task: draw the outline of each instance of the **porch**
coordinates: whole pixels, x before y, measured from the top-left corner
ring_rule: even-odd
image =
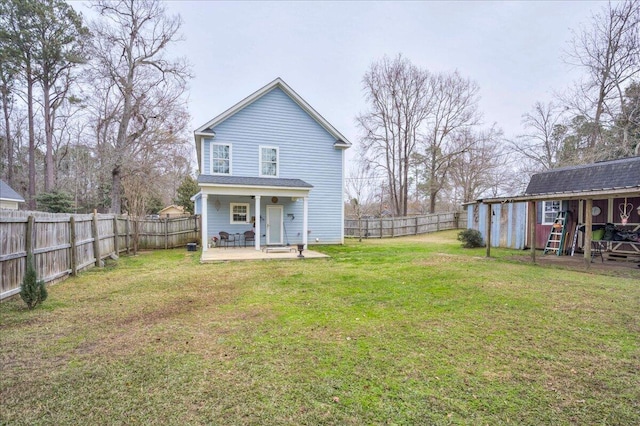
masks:
[[[247,246],[244,234],[251,229],[254,237],[251,242],[254,250],[258,252],[265,246],[281,246],[287,244],[301,244],[307,247],[309,228],[308,222],[309,210],[309,195],[312,185],[298,179],[241,177],[200,175],[198,180],[201,191],[195,197],[197,202],[201,207],[202,222],[201,241],[206,242],[203,246],[203,260],[210,249],[208,242],[224,233],[231,235],[231,240],[225,240],[235,248],[240,244]]]
[[[287,247],[288,250],[281,249],[275,250],[269,250],[265,247],[261,250],[257,250],[252,247],[231,247],[227,248],[221,247],[210,248],[206,251],[202,252],[201,263],[211,263],[235,261],[278,260],[298,260],[320,258],[328,258],[330,257],[322,253],[306,249],[302,252],[303,258],[298,257],[299,253],[294,246]]]

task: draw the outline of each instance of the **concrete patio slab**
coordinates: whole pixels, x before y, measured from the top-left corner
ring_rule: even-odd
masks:
[[[217,247],[208,249],[207,251],[202,253],[201,260],[202,263],[210,263],[236,261],[267,260],[300,260],[316,258],[330,258],[326,255],[312,250],[303,250],[303,258],[298,257],[299,253],[294,247],[287,251],[281,250],[273,251],[261,250],[259,251],[252,247],[244,248],[230,248]]]

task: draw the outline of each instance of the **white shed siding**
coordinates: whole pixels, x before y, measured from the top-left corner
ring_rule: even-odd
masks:
[[[5,200],[0,200],[0,209],[14,210],[18,210],[18,203],[17,201]]]
[[[334,148],[335,139],[280,89],[276,88],[232,116],[215,127],[215,143],[232,143],[232,172],[234,176],[247,176],[256,177],[260,175],[259,146],[277,146],[279,150],[279,178],[294,178],[301,179],[313,185],[309,198],[309,243],[314,243],[317,237],[320,243],[342,243],[343,180],[342,162],[343,150]],[[285,205],[285,226],[290,242],[295,243],[294,238],[298,238],[302,228],[302,200],[292,203],[290,199],[277,202]],[[209,139],[204,143],[205,173],[209,173]],[[222,224],[213,218],[210,222],[212,236],[225,228],[217,229]],[[263,198],[261,216],[266,217],[265,209],[270,200]],[[228,202],[217,212],[212,208],[215,217],[225,208],[228,216]],[[286,217],[287,213],[293,213],[296,218],[292,221]],[[227,220],[226,228],[232,229]]]

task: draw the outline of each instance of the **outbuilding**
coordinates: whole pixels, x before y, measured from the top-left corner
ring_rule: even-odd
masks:
[[[531,249],[548,249],[549,240],[554,227],[560,228],[558,222],[562,222],[564,234],[555,254],[571,254],[582,251],[586,259],[590,261],[592,249],[623,257],[640,257],[640,157],[626,158],[555,169],[533,175],[524,194],[510,197],[485,198],[467,206],[469,213],[469,228],[478,229],[488,243],[487,249],[489,253],[491,246],[503,246],[501,236],[510,233],[524,237],[525,245]],[[605,228],[609,229],[609,239],[602,239],[603,235],[597,235],[595,245],[593,231]],[[501,211],[511,212],[512,218],[505,223]],[[559,214],[565,216],[564,220],[558,221]],[[535,260],[535,250],[531,253]]]
[[[12,188],[6,183],[0,179],[0,209],[17,210],[20,204],[25,202],[24,198],[21,196]]]

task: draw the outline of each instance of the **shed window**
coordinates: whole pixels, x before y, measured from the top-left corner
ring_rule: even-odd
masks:
[[[560,212],[562,201],[543,201],[543,209],[542,225],[549,225],[553,224],[557,216],[558,212]]]
[[[267,177],[278,177],[278,169],[279,151],[277,147],[272,147],[260,146],[260,176]]]
[[[247,203],[230,203],[230,223],[233,224],[248,223],[249,219],[250,205]]]
[[[211,174],[231,174],[231,146],[228,144],[211,144]]]

